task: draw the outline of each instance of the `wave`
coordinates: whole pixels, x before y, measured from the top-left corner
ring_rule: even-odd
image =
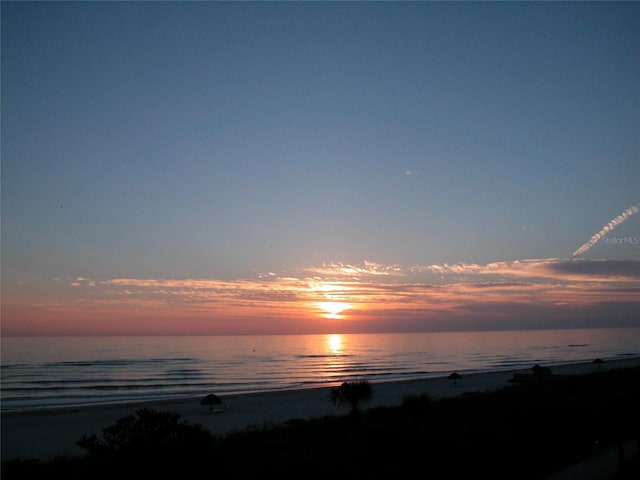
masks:
[[[106,403],[196,395],[213,392],[226,395],[232,394],[330,386],[355,378],[366,378],[374,382],[448,375],[451,371],[466,372],[526,368],[538,364],[583,361],[640,355],[640,329],[625,329],[563,331],[545,332],[489,332],[433,334],[391,335],[341,335],[345,340],[338,351],[329,351],[323,335],[258,337],[252,339],[259,347],[260,354],[247,354],[246,343],[243,338],[216,337],[156,338],[136,339],[136,348],[126,341],[105,339],[104,350],[110,354],[101,358],[99,352],[75,343],[71,349],[66,338],[51,339],[46,350],[40,352],[29,339],[3,339],[0,403],[1,411]]]

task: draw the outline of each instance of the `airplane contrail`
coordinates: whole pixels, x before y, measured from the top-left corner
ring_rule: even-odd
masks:
[[[606,224],[602,229],[592,236],[590,240],[584,244],[572,254],[572,258],[585,252],[595,245],[603,236],[610,232],[619,225],[628,219],[632,215],[640,212],[640,204],[630,207]]]

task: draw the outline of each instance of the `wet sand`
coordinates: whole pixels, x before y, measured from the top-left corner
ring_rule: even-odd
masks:
[[[0,443],[3,461],[17,458],[46,460],[62,455],[81,455],[84,451],[74,443],[84,434],[102,435],[102,429],[113,424],[120,418],[133,413],[140,408],[152,408],[156,410],[178,412],[186,422],[203,426],[215,434],[224,434],[232,431],[276,425],[295,418],[307,419],[348,413],[346,407],[337,407],[328,400],[328,388],[221,396],[224,404],[220,411],[210,412],[208,407],[200,404],[201,396],[167,401],[151,401],[124,404],[37,410],[2,414]],[[364,408],[399,405],[407,395],[427,393],[434,399],[459,395],[468,392],[484,392],[493,391],[509,385],[514,373],[530,373],[530,367],[511,370],[486,372],[466,375],[455,383],[446,377],[378,383],[373,383],[373,399]],[[573,374],[584,374],[600,370],[640,366],[640,356],[622,360],[608,361],[600,366],[590,362],[565,365],[550,366],[554,375]]]

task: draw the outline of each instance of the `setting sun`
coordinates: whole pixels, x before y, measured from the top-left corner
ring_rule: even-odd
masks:
[[[351,306],[350,304],[341,302],[318,302],[317,305],[325,312],[323,316],[327,318],[338,319],[344,318],[340,313],[350,308]]]

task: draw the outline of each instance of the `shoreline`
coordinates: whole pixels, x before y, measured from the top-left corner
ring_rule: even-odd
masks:
[[[281,424],[290,419],[306,419],[347,414],[347,408],[334,406],[328,399],[328,387],[225,395],[220,395],[225,405],[218,411],[210,412],[208,407],[200,404],[201,396],[170,399],[95,405],[80,407],[64,407],[27,411],[17,411],[2,413],[0,425],[0,441],[2,462],[18,458],[27,459],[49,460],[61,455],[81,455],[85,452],[74,443],[85,434],[95,434],[100,437],[103,429],[114,424],[117,420],[142,408],[150,408],[161,411],[173,411],[181,414],[181,420],[194,424],[199,424],[214,434],[223,435],[229,432]],[[464,374],[455,384],[445,376],[420,379],[401,379],[396,381],[372,382],[373,396],[371,401],[364,405],[365,409],[383,406],[397,406],[409,395],[427,393],[434,399],[455,396],[470,392],[483,392],[494,391],[513,384],[509,382],[515,373],[529,373],[531,366],[511,369]],[[628,358],[608,360],[601,367],[591,362],[546,364],[554,375],[579,375],[597,371],[640,366],[640,355]]]

